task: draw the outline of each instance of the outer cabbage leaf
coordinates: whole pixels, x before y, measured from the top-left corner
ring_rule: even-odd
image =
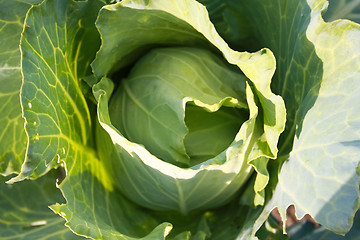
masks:
[[[2,0],[0,3],[0,82],[1,87],[0,92],[0,110],[1,114],[0,119],[0,175],[8,175],[12,173],[19,173],[25,155],[26,143],[27,138],[24,129],[24,121],[21,116],[21,109],[19,95],[21,83],[20,60],[20,51],[19,49],[20,37],[23,27],[23,23],[27,10],[34,4],[41,2],[40,0],[24,0],[20,1],[16,0],[12,1]]]
[[[226,1],[230,5],[235,5],[248,13],[246,21],[252,23],[252,29],[256,29],[251,37],[263,46],[267,46],[274,51],[277,61],[277,68],[272,85],[275,92],[279,94],[284,98],[287,109],[287,126],[279,145],[279,158],[286,161],[278,175],[280,166],[270,165],[270,174],[273,178],[269,187],[269,193],[276,188],[271,200],[267,205],[263,213],[255,223],[249,223],[248,231],[242,233],[239,238],[245,237],[251,232],[255,233],[274,207],[281,206],[281,212],[284,217],[287,205],[294,204],[297,210],[298,218],[308,213],[327,228],[338,233],[344,233],[350,229],[354,213],[358,206],[358,191],[359,178],[356,170],[359,160],[359,109],[357,105],[359,98],[357,85],[359,66],[358,51],[358,44],[359,25],[348,21],[338,21],[326,24],[321,17],[321,10],[325,9],[326,1],[278,1],[267,4],[259,1]],[[213,11],[215,17],[219,13]],[[260,14],[265,17],[259,19]],[[308,199],[308,192],[312,197]]]
[[[60,191],[55,186],[57,171],[54,171],[41,178],[34,181],[25,181],[11,185],[4,183],[5,179],[1,177],[0,192],[0,225],[1,239],[5,240],[16,239],[32,240],[59,239],[67,240],[68,239],[85,239],[75,235],[68,229],[64,225],[65,221],[53,213],[48,207],[51,203],[64,201]]]
[[[45,1],[41,5],[31,8],[26,18],[24,31],[21,40],[23,82],[21,94],[21,98],[26,124],[25,128],[28,136],[28,146],[24,163],[20,175],[10,181],[12,182],[31,177],[35,178],[44,174],[52,168],[58,166],[60,162],[72,155],[71,148],[76,145],[85,146],[92,143],[91,131],[91,116],[86,102],[78,83],[79,79],[88,74],[90,62],[99,46],[99,36],[93,23],[99,9],[103,4],[99,1],[80,2],[72,5],[71,1]],[[52,9],[56,14],[48,15],[48,9]]]
[[[284,165],[279,176],[279,182],[272,200],[282,207],[282,211],[286,210],[284,206],[294,203],[299,217],[307,213],[311,214],[315,220],[334,232],[343,234],[350,230],[355,212],[359,206],[359,176],[357,172],[360,150],[360,117],[358,103],[360,101],[358,84],[359,76],[359,47],[360,25],[346,21],[337,21],[330,23],[325,23],[320,15],[326,6],[326,1],[307,1],[312,9],[311,20],[306,33],[308,38],[314,45],[316,53],[323,62],[323,75],[320,89],[315,103],[305,117],[302,130],[298,132],[289,160]],[[303,192],[308,192],[315,197],[311,199],[303,197]],[[300,168],[302,175],[294,177],[293,171],[298,172]],[[302,184],[300,178],[307,179]]]

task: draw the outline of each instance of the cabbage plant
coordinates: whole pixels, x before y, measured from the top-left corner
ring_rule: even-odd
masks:
[[[0,5],[0,171],[1,175],[0,234],[4,239],[178,239],[198,240],[212,239],[305,239],[343,235],[350,231],[359,204],[360,100],[358,79],[360,70],[360,48],[359,2],[354,0],[327,1],[323,0],[130,0],[116,1],[94,0],[81,1],[69,0],[1,0]],[[286,209],[293,204],[299,219],[308,214],[321,226],[316,229],[286,228]],[[276,223],[271,213],[275,208],[279,211],[283,224]],[[357,233],[354,227],[349,234],[354,237]]]

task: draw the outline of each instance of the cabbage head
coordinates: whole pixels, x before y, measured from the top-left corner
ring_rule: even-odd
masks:
[[[360,220],[356,212],[359,207],[360,103],[360,65],[360,4],[355,0],[326,1],[322,0],[27,0],[0,0],[0,226],[0,236],[6,239],[65,239],[180,240],[265,239],[310,239],[348,234],[349,238],[359,236],[357,229],[351,225]],[[321,226],[310,228],[301,223],[286,228],[286,213],[290,204],[295,206],[297,219],[309,214]],[[271,215],[275,208],[280,214],[282,225]]]
[[[99,134],[98,139],[98,146],[104,146],[105,142],[113,147],[114,151],[108,151],[112,147],[106,146],[102,158],[110,161],[114,178],[124,195],[141,205],[156,210],[174,210],[186,214],[192,210],[213,208],[228,202],[250,176],[254,168],[266,168],[267,161],[264,157],[275,158],[277,152],[276,143],[285,122],[285,109],[282,99],[269,92],[262,94],[255,86],[251,87],[245,75],[226,65],[223,59],[208,50],[200,48],[170,47],[153,49],[140,58],[131,69],[126,79],[122,79],[109,104],[109,112],[111,124],[105,120],[100,122],[113,141],[106,141],[106,134]],[[261,101],[273,107],[276,111],[269,113],[265,112]],[[275,126],[264,126],[266,117],[273,120]],[[108,110],[99,110],[99,114],[105,115]]]

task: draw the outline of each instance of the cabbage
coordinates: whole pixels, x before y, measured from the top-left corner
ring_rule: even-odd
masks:
[[[359,203],[360,112],[359,107],[359,46],[360,32],[357,1],[339,0],[329,5],[325,0],[271,0],[266,1],[204,0],[130,0],[116,1],[94,0],[81,1],[65,0],[2,0],[0,4],[0,175],[1,210],[0,233],[6,239],[179,239],[282,239],[299,237],[316,238],[348,233],[352,237],[357,236],[356,227],[350,231]],[[321,226],[315,230],[298,224],[286,229],[286,210],[294,204],[298,219],[308,213]],[[271,213],[277,207],[284,224],[275,223]],[[348,18],[352,20],[335,20],[339,18]]]

